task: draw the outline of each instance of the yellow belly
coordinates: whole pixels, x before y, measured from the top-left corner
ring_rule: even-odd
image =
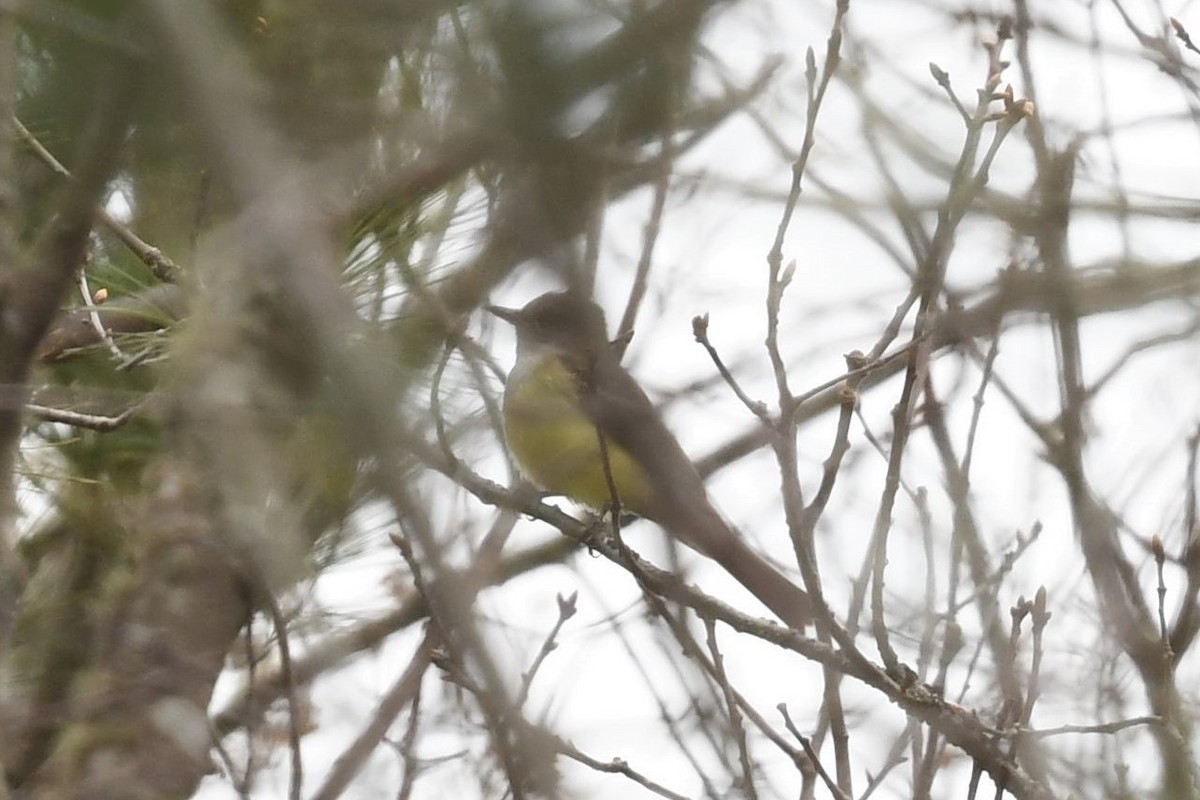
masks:
[[[600,510],[612,504],[612,496],[601,453],[599,436],[593,422],[575,405],[576,385],[573,376],[556,361],[551,359],[530,370],[511,376],[504,404],[505,430],[509,448],[527,478],[542,488]],[[609,469],[622,506],[643,516],[647,511],[650,485],[643,470],[623,448],[608,439],[606,445]]]

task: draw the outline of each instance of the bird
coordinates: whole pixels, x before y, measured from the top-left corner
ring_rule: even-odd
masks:
[[[684,544],[715,561],[791,628],[802,630],[812,622],[810,597],[751,547],[713,505],[698,471],[639,384],[623,366],[608,336],[603,310],[591,300],[573,291],[544,293],[518,309],[488,305],[489,312],[515,326],[518,353],[506,383],[502,408],[505,438],[510,452],[524,475],[544,491],[565,497],[601,512],[617,505],[655,523]]]

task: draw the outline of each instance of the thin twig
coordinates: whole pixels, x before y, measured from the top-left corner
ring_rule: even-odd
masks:
[[[571,744],[562,740],[557,740],[557,751],[562,755],[600,772],[623,775],[654,794],[669,800],[691,800],[686,796],[672,791],[652,780],[630,766],[628,762],[620,758],[614,758],[606,762],[590,757]]]
[[[628,300],[617,331],[618,340],[627,343],[635,328],[637,316],[646,293],[649,275],[666,205],[675,159],[673,140],[674,114],[672,109],[667,109],[665,128],[660,139],[661,153],[655,164],[660,171],[659,177],[654,183],[654,193],[649,217],[644,227],[643,242]],[[618,345],[617,358],[623,357],[624,345]]]
[[[279,650],[281,670],[286,688],[286,695],[289,712],[287,716],[287,727],[291,765],[289,780],[289,800],[300,800],[302,795],[303,775],[303,765],[300,746],[300,735],[298,722],[300,710],[297,684],[292,666],[290,638],[286,618],[271,591],[264,585],[258,594],[275,628]]]
[[[106,432],[114,430],[124,425],[143,408],[143,404],[139,403],[128,408],[116,416],[108,416],[87,414],[64,409],[59,409],[30,403],[25,405],[26,412],[47,422],[63,423],[100,432]]]
[[[1040,696],[1040,688],[1041,668],[1044,655],[1044,631],[1052,615],[1047,606],[1047,592],[1044,586],[1038,588],[1031,606],[1031,627],[1033,650],[1029,678],[1028,677],[1025,706],[1020,718],[1020,725],[1027,728],[1032,718],[1034,706]]]
[[[181,272],[180,268],[158,248],[151,245],[140,238],[130,229],[112,216],[101,206],[96,211],[96,216],[102,224],[115,234],[120,241],[144,263],[149,266],[157,278],[164,281],[173,282]],[[31,152],[41,160],[56,174],[65,179],[73,179],[71,172],[57,160],[17,118],[13,117],[12,122],[19,138]]]
[[[929,65],[930,72],[937,84],[944,90],[964,122],[969,125],[971,122],[971,115],[952,88],[950,81],[949,74],[931,61]]]
[[[724,668],[724,660],[717,643],[715,622],[711,619],[705,618],[706,639],[713,668],[713,675],[724,696],[730,727],[730,732],[737,746],[742,775],[742,795],[752,800],[757,800],[758,795],[755,787],[754,770],[750,757],[746,739],[746,733],[732,688]]]
[[[969,483],[970,474],[979,422],[982,414],[986,390],[991,381],[995,362],[999,352],[999,330],[1002,318],[997,317],[995,330],[990,338],[989,345],[984,361],[978,388],[972,399],[973,404],[972,413],[967,435],[965,450],[962,461],[962,473]]]
[[[785,722],[785,726],[798,740],[813,764],[818,774],[824,782],[831,793],[838,800],[850,800],[848,795],[837,785],[823,767],[809,739],[800,732],[793,722],[788,712],[786,704],[780,703],[777,707]]]
[[[1160,639],[1165,650],[1164,655],[1169,661],[1172,657],[1171,642],[1168,630],[1165,612],[1165,602],[1167,591],[1164,574],[1165,550],[1163,542],[1160,536],[1156,534],[1151,539],[1151,548],[1156,565],[1157,585],[1157,595],[1158,601],[1157,605]]]
[[[562,594],[557,594],[558,617],[555,623],[545,638],[529,669],[522,674],[522,683],[513,706],[518,710],[523,708],[528,699],[530,689],[536,675],[542,664],[551,652],[557,648],[557,637],[565,623],[576,614],[578,592],[573,592],[565,598]]]
[[[111,354],[120,362],[127,360],[126,356],[115,343],[111,331],[105,328],[100,318],[86,275],[87,263],[78,272],[79,288],[88,318],[99,339],[107,345]]]
[[[772,425],[766,404],[761,401],[754,400],[747,395],[724,363],[716,349],[712,344],[708,336],[709,314],[693,316],[692,323],[693,335],[696,342],[702,345],[710,357],[722,378],[747,409],[760,421],[770,429]]]
[[[312,800],[334,800],[344,794],[346,788],[384,737],[389,729],[404,707],[415,700],[422,680],[431,662],[431,655],[436,643],[437,637],[433,627],[429,627],[406,668],[379,702],[368,723],[359,734],[338,756],[321,786],[312,796]]]
[[[1112,722],[1089,725],[1064,725],[1051,728],[1030,730],[1025,732],[1026,736],[1037,739],[1069,734],[1099,734],[1106,735],[1118,732],[1133,727],[1145,725],[1154,726],[1164,723],[1161,717],[1150,715]]]
[[[410,704],[410,717],[403,736],[397,746],[403,760],[404,770],[401,780],[401,786],[396,795],[397,800],[408,800],[411,795],[420,771],[421,764],[416,755],[416,743],[421,720],[421,684],[418,683]]]
[[[1200,505],[1197,501],[1198,455],[1200,448],[1200,426],[1187,438],[1187,462],[1184,493],[1185,499],[1183,565],[1185,569],[1186,583],[1181,605],[1170,636],[1172,652],[1179,654],[1189,649],[1200,627],[1200,520]]]

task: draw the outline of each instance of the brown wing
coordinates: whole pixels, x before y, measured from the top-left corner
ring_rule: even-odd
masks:
[[[602,356],[593,359],[578,372],[582,388],[581,403],[585,411],[606,438],[628,452],[646,471],[653,483],[654,507],[647,511],[647,516],[660,522],[670,508],[707,502],[704,486],[692,463],[639,385],[614,358]]]
[[[581,404],[604,436],[628,452],[642,466],[653,483],[653,503],[645,514],[686,544],[713,559],[788,624],[800,630],[812,622],[809,596],[751,548],[710,503],[702,479],[672,433],[667,429],[654,406],[633,378],[611,357],[602,356],[585,365],[576,365],[575,371],[581,386]]]

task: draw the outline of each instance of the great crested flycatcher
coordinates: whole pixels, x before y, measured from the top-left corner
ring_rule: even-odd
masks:
[[[812,621],[808,595],[749,547],[711,504],[700,475],[643,391],[620,363],[609,342],[603,312],[595,303],[572,293],[545,293],[519,310],[489,306],[489,311],[514,325],[517,335],[517,358],[506,385],[503,412],[507,444],[525,474],[540,487],[600,510],[612,506],[614,491],[620,506],[659,524],[677,539],[716,561],[788,625],[801,630]]]

